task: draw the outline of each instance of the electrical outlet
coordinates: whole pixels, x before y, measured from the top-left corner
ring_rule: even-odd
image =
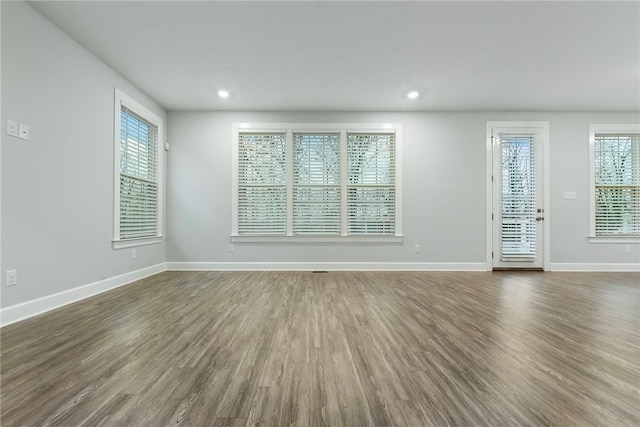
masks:
[[[133,259],[137,258],[137,251],[134,247],[132,250],[131,257]]]
[[[18,122],[11,120],[7,120],[6,125],[6,129],[7,134],[11,136],[18,137]]]
[[[28,125],[20,123],[19,126],[19,138],[28,141],[30,136],[30,130]]]
[[[630,246],[631,245],[628,244],[624,245],[624,253],[626,253],[626,254],[630,253]]]
[[[8,270],[6,273],[6,287],[18,285],[17,284],[17,270]]]
[[[414,252],[416,253],[420,253],[421,249],[419,244],[416,244],[414,247]]]

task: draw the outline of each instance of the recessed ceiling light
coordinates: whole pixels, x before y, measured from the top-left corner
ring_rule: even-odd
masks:
[[[218,92],[218,96],[222,98],[228,98],[229,96],[229,92],[225,90],[219,90]]]
[[[408,93],[407,96],[410,99],[416,99],[419,95],[420,94],[416,91],[412,91]]]

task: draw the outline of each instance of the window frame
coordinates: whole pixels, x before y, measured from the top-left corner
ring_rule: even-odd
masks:
[[[164,240],[163,230],[164,184],[163,172],[164,158],[164,128],[162,119],[118,88],[114,88],[114,142],[113,146],[114,152],[113,162],[114,180],[114,205],[113,236],[112,245],[113,249],[122,249],[148,245],[161,244]],[[121,197],[120,188],[120,143],[121,121],[121,110],[123,106],[147,122],[157,127],[156,154],[156,182],[157,186],[156,211],[156,235],[147,237],[122,239],[120,235],[120,201]]]
[[[640,124],[591,124],[589,127],[589,228],[588,241],[591,243],[640,243],[640,235],[596,235],[596,186],[595,153],[596,134],[619,134],[640,133]]]
[[[232,219],[230,239],[232,243],[386,243],[402,243],[402,125],[398,123],[232,123]],[[292,234],[293,186],[293,134],[332,133],[340,133],[340,148],[342,155],[341,167],[346,172],[346,155],[347,133],[394,133],[395,165],[395,234],[339,234]],[[286,154],[287,170],[287,219],[288,225],[286,235],[242,235],[238,233],[239,181],[239,135],[243,132],[262,133],[275,133],[285,131],[287,136],[287,150]],[[343,225],[341,230],[345,230],[346,220],[346,212],[341,212]],[[342,191],[342,197],[345,201],[346,207],[346,192]],[[344,191],[346,185],[346,179],[341,184]]]

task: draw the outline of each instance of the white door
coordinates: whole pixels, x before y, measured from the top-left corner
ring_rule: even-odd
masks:
[[[543,269],[543,244],[544,210],[542,192],[542,166],[543,128],[515,128],[503,127],[491,129],[491,135],[493,159],[492,184],[493,195],[492,224],[493,245],[492,262],[494,269],[514,268],[531,269]]]

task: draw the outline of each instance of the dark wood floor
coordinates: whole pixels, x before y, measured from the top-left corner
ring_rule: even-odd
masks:
[[[640,274],[501,272],[490,273],[292,272],[167,272],[49,313],[1,329],[1,426],[165,426],[235,426],[256,425],[279,426],[429,426],[640,426]]]

